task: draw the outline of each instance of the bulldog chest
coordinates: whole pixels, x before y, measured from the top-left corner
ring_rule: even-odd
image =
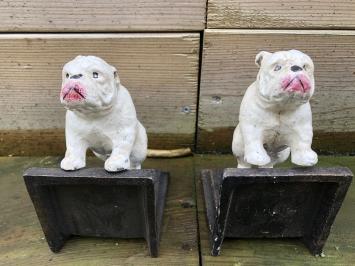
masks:
[[[283,123],[281,119],[275,119],[272,124],[267,127],[263,130],[263,143],[270,147],[274,147],[286,144],[286,136],[290,134],[290,130],[289,126]]]
[[[113,146],[112,137],[111,135],[106,133],[101,129],[95,128],[91,128],[93,129],[87,134],[86,138],[90,149],[99,154],[104,155],[110,154],[112,151]]]

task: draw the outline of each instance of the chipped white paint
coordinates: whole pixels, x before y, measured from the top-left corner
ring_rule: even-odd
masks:
[[[271,167],[275,164],[285,161],[291,152],[291,160],[294,164],[304,166],[311,166],[317,163],[317,155],[311,148],[313,134],[312,125],[312,116],[309,101],[314,92],[314,64],[309,56],[297,50],[291,50],[272,53],[262,51],[256,57],[255,62],[260,68],[257,79],[247,90],[241,104],[239,118],[239,123],[234,132],[232,147],[233,152],[237,159],[239,168],[249,168],[253,165],[261,167]]]
[[[137,119],[135,108],[130,95],[126,88],[121,84],[116,69],[100,58],[93,56],[78,56],[64,66],[62,73],[62,87],[60,95],[61,102],[67,110],[66,117],[66,145],[67,149],[64,158],[61,163],[61,168],[65,170],[75,170],[85,167],[86,155],[86,149],[91,149],[97,157],[105,160],[105,170],[112,172],[127,169],[140,169],[141,164],[146,157],[147,151],[147,137],[145,129]]]

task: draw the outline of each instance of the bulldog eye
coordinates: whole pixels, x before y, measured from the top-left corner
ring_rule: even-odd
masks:
[[[281,65],[276,65],[274,69],[274,71],[279,71],[281,69]]]
[[[69,78],[69,74],[67,72],[66,74],[66,78]]]
[[[98,78],[98,73],[97,72],[93,72],[93,78]]]
[[[307,68],[307,66],[305,65],[303,65],[303,69],[306,70]]]

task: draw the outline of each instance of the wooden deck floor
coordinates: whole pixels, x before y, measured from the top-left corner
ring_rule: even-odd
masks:
[[[116,239],[82,238],[73,238],[68,241],[60,253],[55,254],[50,251],[45,240],[33,207],[25,188],[22,177],[23,170],[32,166],[55,167],[59,164],[60,157],[0,157],[0,265],[142,265],[292,265],[355,265],[355,186],[351,186],[344,203],[337,217],[324,250],[325,257],[312,257],[303,244],[296,240],[249,240],[227,239],[222,246],[221,257],[210,257],[210,253],[199,172],[201,168],[217,168],[234,166],[233,156],[197,155],[193,157],[174,159],[150,159],[146,161],[144,168],[159,168],[170,172],[171,176],[166,206],[164,216],[162,237],[160,245],[160,257],[154,259],[149,257],[145,241],[141,239],[128,240]],[[355,173],[355,157],[321,157],[319,166],[347,166]],[[89,157],[88,167],[102,166],[102,162]]]

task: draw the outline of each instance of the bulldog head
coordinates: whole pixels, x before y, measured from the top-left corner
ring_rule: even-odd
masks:
[[[314,76],[313,78],[314,67],[313,62],[309,56],[297,50],[290,50],[288,51],[282,51],[271,53],[263,51],[258,54],[255,60],[256,65],[260,67],[257,80],[260,94],[268,101],[303,103],[308,101],[312,96],[314,92]]]
[[[117,95],[117,90],[120,82],[115,67],[110,65],[100,58],[93,56],[77,56],[76,58],[64,65],[62,73],[62,86],[60,94],[61,103],[68,109],[72,109],[81,111],[88,110],[103,110],[111,108],[115,98]]]

